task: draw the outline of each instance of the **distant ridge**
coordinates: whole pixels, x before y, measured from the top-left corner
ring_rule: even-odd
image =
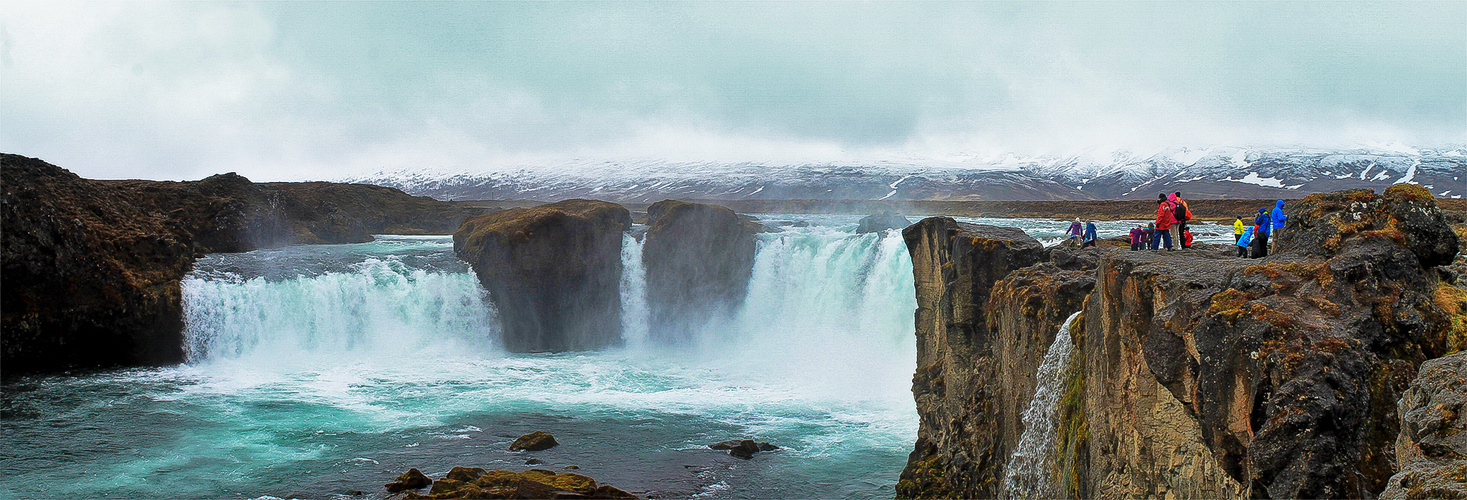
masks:
[[[411,194],[450,200],[589,198],[628,203],[645,203],[670,198],[714,200],[949,200],[1018,201],[1129,199],[1153,198],[1159,192],[1182,191],[1194,199],[1228,199],[1299,198],[1306,194],[1361,187],[1379,190],[1396,183],[1422,184],[1439,198],[1458,198],[1467,193],[1467,147],[1428,149],[1386,146],[1335,149],[1309,148],[1175,148],[1152,153],[1118,152],[1062,156],[975,158],[958,161],[892,159],[864,162],[799,163],[632,160],[574,161],[498,171],[402,169],[343,180],[398,188]]]

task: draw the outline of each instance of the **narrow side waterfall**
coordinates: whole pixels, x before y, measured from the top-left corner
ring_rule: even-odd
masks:
[[[1029,406],[1023,414],[1024,431],[1006,468],[1005,486],[1008,498],[1053,498],[1052,482],[1049,476],[1057,431],[1056,408],[1063,391],[1063,384],[1073,347],[1069,326],[1081,312],[1077,311],[1064,321],[1037,370],[1035,392]]]
[[[621,279],[622,331],[626,345],[635,348],[642,347],[649,335],[650,311],[647,300],[646,270],[643,261],[643,242],[634,237],[630,232],[623,236],[622,253],[623,274]]]

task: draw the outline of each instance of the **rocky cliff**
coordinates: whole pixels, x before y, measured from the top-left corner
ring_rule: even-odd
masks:
[[[917,283],[919,366],[913,388],[922,420],[918,442],[898,487],[898,496],[988,498],[1008,496],[1000,479],[1022,425],[1016,417],[1034,394],[1033,368],[1069,311],[1084,310],[1071,331],[1076,347],[1064,385],[1051,470],[1054,495],[1067,497],[1288,498],[1305,497],[1370,498],[1381,492],[1397,466],[1395,442],[1401,426],[1396,403],[1423,361],[1449,352],[1453,316],[1433,300],[1439,286],[1434,266],[1449,262],[1459,243],[1424,190],[1399,187],[1378,195],[1366,190],[1313,195],[1290,208],[1291,226],[1280,235],[1280,252],[1264,260],[1234,259],[1220,246],[1159,253],[1115,249],[1051,252],[1049,262],[1031,266],[1026,237],[987,238],[945,219],[928,219],[906,230]]]
[[[665,200],[648,207],[648,228],[643,249],[643,260],[647,275],[647,295],[651,318],[650,331],[654,338],[664,341],[678,342],[686,340],[696,330],[730,315],[743,303],[755,258],[755,236],[761,226],[721,206]]]
[[[371,232],[446,232],[457,225],[464,212],[450,204],[374,186],[315,183],[255,184],[233,173],[192,182],[92,181],[35,158],[0,154],[0,208],[3,214],[1,310],[0,337],[3,341],[3,372],[5,376],[79,368],[168,364],[183,361],[180,281],[196,257],[209,252],[232,252],[285,243],[333,243],[369,241]]]
[[[465,219],[454,235],[454,249],[460,259],[469,262],[497,308],[502,327],[502,340],[506,349],[518,352],[532,352],[592,349],[621,343],[620,281],[622,273],[621,249],[624,232],[632,226],[630,211],[619,205],[600,201],[568,200],[536,207],[501,210]]]

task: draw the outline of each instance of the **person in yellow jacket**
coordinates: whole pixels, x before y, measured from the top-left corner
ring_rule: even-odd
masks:
[[[1239,241],[1244,231],[1245,226],[1240,217],[1236,217],[1236,219],[1233,225],[1235,237],[1235,244]]]

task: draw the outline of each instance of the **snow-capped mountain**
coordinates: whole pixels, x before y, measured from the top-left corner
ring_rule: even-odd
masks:
[[[592,198],[623,202],[651,202],[669,198],[722,199],[1059,200],[1154,198],[1157,193],[1179,191],[1192,198],[1297,198],[1309,193],[1359,187],[1380,189],[1399,182],[1423,185],[1439,197],[1458,198],[1467,193],[1467,149],[1420,149],[1393,147],[1365,147],[1348,149],[1218,148],[1177,148],[1154,152],[1119,151],[1062,156],[976,158],[959,161],[891,159],[863,162],[785,164],[756,162],[674,162],[657,160],[575,161],[498,171],[404,169],[348,179],[344,181],[376,184],[446,200]]]

